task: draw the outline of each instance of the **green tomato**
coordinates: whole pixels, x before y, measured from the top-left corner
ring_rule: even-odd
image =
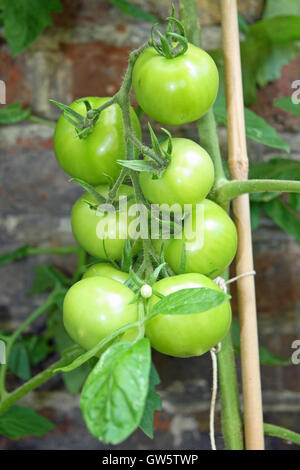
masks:
[[[231,310],[230,303],[227,301],[220,305],[204,312],[189,314],[178,315],[160,314],[155,317],[146,324],[146,335],[149,339],[153,348],[164,354],[179,357],[188,357],[201,355],[208,351],[222,340],[228,331],[231,323]],[[153,288],[165,296],[182,289],[195,288],[199,288],[203,287],[221,291],[221,289],[210,279],[200,274],[194,273],[190,273],[167,278],[161,280],[156,283]],[[150,308],[161,299],[153,295],[150,301]]]
[[[84,274],[82,278],[83,279],[89,278],[92,277],[101,277],[99,278],[105,277],[116,280],[117,281],[121,283],[125,283],[129,278],[129,274],[113,267],[111,264],[107,263],[98,263],[89,267]]]
[[[158,252],[163,241],[164,245],[164,252],[166,261],[176,274],[180,273],[181,264],[184,246],[186,254],[185,269],[185,273],[199,273],[212,278],[218,277],[232,261],[236,253],[237,247],[237,232],[234,223],[225,211],[215,203],[205,198],[202,202],[194,206],[191,216],[187,219],[184,225],[184,229],[180,239],[158,240],[152,240]]]
[[[182,138],[176,138],[172,140],[173,147],[170,164],[159,178],[153,178],[153,174],[146,172],[141,172],[139,177],[141,188],[146,198],[151,202],[155,204],[161,204],[165,203],[169,205],[178,204],[182,206],[185,204],[194,204],[200,201],[206,197],[212,186],[214,181],[214,166],[210,157],[206,151],[196,143],[188,139]],[[166,140],[162,145],[162,150],[167,150],[168,143]]]
[[[71,219],[72,230],[75,238],[79,244],[90,254],[104,260],[121,260],[125,244],[125,240],[128,236],[128,227],[132,218],[128,216],[128,211],[122,210],[116,212],[103,215],[96,210],[91,209],[87,202],[97,206],[97,201],[86,191],[77,201],[72,208]],[[133,193],[133,188],[126,185],[121,185],[117,195],[117,201],[120,196],[131,196]],[[109,189],[109,185],[100,185],[95,188],[102,196],[107,197]],[[128,209],[134,200],[129,200],[127,204]]]
[[[203,50],[189,43],[187,52],[177,57],[169,59],[159,54],[151,47],[147,49],[138,57],[133,70],[133,88],[138,102],[145,113],[160,123],[171,125],[180,125],[194,121],[204,115],[213,104],[217,96],[219,81],[218,70],[212,58]]]
[[[83,348],[87,350],[92,348],[117,329],[129,323],[138,321],[138,306],[137,302],[131,303],[135,295],[128,287],[120,283],[115,280],[103,277],[91,277],[79,281],[72,286],[68,291],[65,297],[63,307],[63,320],[66,330],[72,339]]]
[[[62,114],[57,123],[54,136],[54,149],[57,160],[63,170],[72,176],[79,178],[91,184],[107,183],[110,178],[116,180],[120,173],[121,167],[116,161],[119,159],[126,159],[124,132],[121,108],[116,104],[113,105],[102,111],[100,116],[94,127],[93,131],[85,138],[79,138],[73,125]],[[109,98],[88,97],[74,101],[70,106],[73,110],[82,115],[86,116],[86,108],[83,100],[88,101],[93,109],[97,108],[106,102]],[[139,139],[141,136],[141,130],[139,121],[133,109],[131,107],[131,115],[134,132]]]

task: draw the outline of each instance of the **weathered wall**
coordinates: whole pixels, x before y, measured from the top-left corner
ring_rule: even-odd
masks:
[[[51,27],[26,51],[13,60],[6,45],[2,43],[0,51],[0,78],[7,83],[7,102],[21,101],[38,115],[51,119],[58,117],[58,111],[49,103],[48,98],[69,102],[81,96],[95,95],[104,96],[113,94],[118,88],[126,66],[128,52],[148,38],[151,25],[125,16],[107,2],[99,0],[64,0],[65,12],[55,16],[55,25]],[[23,123],[0,129],[1,206],[0,227],[0,251],[5,252],[26,243],[34,245],[73,243],[69,220],[71,206],[81,192],[58,167],[52,151],[52,130],[37,124]],[[211,374],[209,355],[188,360],[177,359],[154,354],[156,363],[162,379],[161,390],[165,409],[156,415],[155,424],[156,430],[154,442],[137,432],[118,448],[173,449],[209,448],[208,431],[208,415]],[[291,342],[300,338],[299,300],[300,270],[299,245],[267,221],[254,235],[254,244],[260,332],[262,343],[274,351],[287,357],[291,355]],[[72,397],[65,392],[59,378],[55,378],[50,384],[26,398],[25,403],[29,403],[57,423],[57,429],[44,438],[28,438],[15,443],[0,437],[0,448],[11,449],[81,448],[88,449],[105,448],[87,433],[78,408],[78,397]],[[68,272],[74,268],[74,259],[70,257],[43,256],[29,259],[0,268],[0,324],[13,329],[40,302],[39,298],[25,296],[33,277],[33,268],[42,262],[53,263]],[[262,368],[265,420],[300,431],[300,365],[287,368]],[[297,59],[283,70],[283,79],[261,91],[255,110],[270,121],[291,145],[293,155],[300,156],[299,119],[287,118],[287,114],[272,111],[271,104],[275,98],[290,93],[290,82],[300,78],[300,55]],[[199,0],[199,11],[203,25],[204,47],[214,47],[220,44],[220,15],[217,0]],[[137,0],[134,2],[163,19],[169,12],[169,0]],[[263,0],[240,0],[240,10],[248,21],[253,21],[260,17]],[[249,151],[251,159],[265,159],[281,153],[249,142]],[[268,448],[293,448],[288,444],[268,438]],[[223,152],[226,156],[226,131],[221,129],[220,136]],[[181,135],[196,136],[195,127],[180,130]],[[218,437],[217,446],[223,447],[222,439]],[[221,427],[217,416],[217,431]]]

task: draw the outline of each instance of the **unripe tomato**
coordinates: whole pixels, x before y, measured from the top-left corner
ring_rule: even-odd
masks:
[[[221,305],[200,313],[178,315],[160,314],[155,317],[146,324],[146,335],[149,339],[153,348],[164,354],[179,357],[188,357],[201,355],[208,351],[222,340],[228,331],[231,323],[231,308],[228,300]],[[164,295],[168,295],[179,290],[191,288],[199,288],[204,287],[220,291],[221,289],[210,279],[200,274],[194,273],[190,273],[162,279],[154,285],[154,289]],[[150,308],[161,299],[153,295],[150,301]]]
[[[194,121],[204,115],[213,104],[217,95],[219,82],[218,71],[213,59],[203,50],[189,43],[187,52],[180,56],[169,59],[161,55],[152,47],[148,48],[138,57],[133,70],[133,88],[138,102],[145,113],[160,123],[171,125],[180,125]]]
[[[118,104],[114,104],[101,112],[100,116],[94,127],[93,131],[85,138],[79,138],[73,125],[62,114],[57,123],[54,136],[54,151],[57,159],[62,169],[70,175],[81,179],[91,184],[108,183],[108,177],[116,180],[120,173],[121,167],[115,160],[126,159],[123,122],[121,110]],[[70,106],[73,110],[82,115],[86,116],[86,108],[83,100],[88,101],[94,110],[106,102],[110,98],[88,97],[74,101]],[[131,115],[134,132],[139,139],[141,136],[141,130],[139,121],[133,109],[131,107]]]
[[[236,253],[237,247],[237,232],[234,223],[225,211],[215,203],[205,198],[202,202],[197,204],[198,210],[194,207],[191,215],[184,224],[184,228],[181,239],[175,239],[163,240],[164,246],[165,259],[175,273],[179,273],[182,259],[182,253],[185,243],[186,256],[185,273],[200,273],[213,279],[220,275],[224,270],[232,261]],[[159,252],[162,240],[153,240],[153,244]],[[192,237],[192,232],[188,235],[188,227],[194,230],[194,234]],[[188,239],[190,235],[192,238]]]
[[[214,165],[208,153],[200,146],[196,143],[188,139],[182,138],[172,138],[173,147],[170,164],[158,178],[153,178],[152,174],[148,172],[140,172],[140,184],[145,197],[151,202],[155,204],[161,204],[165,203],[169,205],[178,204],[182,206],[185,204],[194,204],[200,201],[206,197],[212,186],[214,181]],[[167,150],[168,143],[166,140],[161,146],[163,150]]]
[[[124,283],[129,279],[129,274],[120,270],[117,269],[110,264],[108,263],[96,263],[88,268],[85,272],[82,278],[83,279],[85,279],[91,277],[101,277],[99,278],[106,277],[112,279],[113,279],[119,282]]]
[[[120,283],[115,280],[103,277],[91,277],[79,281],[72,286],[68,291],[65,297],[63,307],[63,320],[66,330],[72,339],[83,348],[87,350],[92,348],[118,328],[138,320],[138,307],[137,302],[131,303],[135,294],[126,286]]]
[[[125,243],[125,240],[128,235],[128,225],[131,219],[126,212],[122,210],[104,215],[95,210],[91,209],[85,201],[97,206],[97,201],[86,191],[77,201],[72,208],[71,223],[74,236],[78,243],[90,254],[105,260],[112,259],[117,260],[121,259]],[[133,193],[133,188],[126,185],[121,185],[117,197],[117,202],[120,196],[131,196]],[[100,185],[95,188],[102,196],[106,197],[110,188],[106,185]],[[132,200],[127,202],[128,209],[135,201]],[[103,233],[102,226],[108,234]]]

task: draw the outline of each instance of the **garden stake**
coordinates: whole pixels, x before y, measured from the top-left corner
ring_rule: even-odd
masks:
[[[241,336],[241,356],[243,391],[244,415],[245,443],[247,450],[264,450],[264,444],[262,402],[260,373],[256,307],[254,275],[238,278],[237,285],[238,304]],[[243,94],[240,53],[237,2],[233,0],[221,0],[224,57],[228,128],[228,161],[232,179],[247,180],[248,176],[248,163],[245,128]],[[253,270],[253,260],[250,216],[249,195],[244,195],[236,198],[233,202],[233,211],[238,233],[239,244],[236,259],[236,271],[238,276],[242,274]]]

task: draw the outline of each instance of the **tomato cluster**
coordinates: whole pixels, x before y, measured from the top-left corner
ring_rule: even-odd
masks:
[[[142,242],[131,235],[129,227],[133,219],[130,209],[135,202],[136,192],[131,185],[122,184],[115,195],[114,202],[120,197],[126,198],[126,208],[118,207],[117,212],[98,208],[97,192],[106,201],[113,183],[120,174],[121,167],[117,161],[126,159],[126,146],[121,108],[116,102],[102,111],[91,133],[81,139],[74,125],[62,115],[57,123],[54,140],[54,148],[58,162],[66,172],[94,186],[94,193],[89,190],[80,197],[73,207],[71,221],[74,237],[87,253],[99,259],[97,263],[89,267],[78,282],[69,289],[64,301],[64,322],[66,329],[73,340],[87,350],[92,348],[118,328],[139,321],[139,305],[138,290],[131,273],[117,269],[116,264],[122,260],[129,240],[131,248],[131,267],[143,262]],[[186,138],[171,138],[160,144],[161,155],[165,155],[167,163],[162,171],[140,171],[138,180],[141,191],[149,204],[184,207],[189,204],[190,211],[183,222],[183,230],[179,238],[173,231],[167,240],[161,232],[159,239],[152,239],[151,243],[158,256],[162,253],[167,264],[176,274],[156,281],[153,286],[153,294],[147,302],[148,308],[152,308],[161,297],[183,289],[203,287],[220,291],[213,279],[222,273],[235,256],[237,241],[235,225],[223,209],[207,197],[214,183],[214,165],[208,153],[194,141]],[[140,54],[133,67],[132,84],[138,102],[143,111],[160,123],[178,125],[194,121],[207,112],[215,100],[218,88],[218,73],[214,62],[206,52],[188,43],[187,52],[172,58],[163,57],[154,47],[149,47]],[[154,348],[162,353],[174,356],[185,357],[203,354],[223,339],[231,323],[230,303],[226,302],[205,312],[181,315],[159,314],[145,324],[145,333]],[[86,100],[94,110],[105,103],[108,98],[84,98],[74,102],[70,107],[83,116],[86,111]],[[141,135],[140,125],[135,112],[131,109],[132,130],[138,140]],[[108,226],[104,236],[99,229],[99,224]],[[128,331],[125,338],[135,337],[136,330]]]

